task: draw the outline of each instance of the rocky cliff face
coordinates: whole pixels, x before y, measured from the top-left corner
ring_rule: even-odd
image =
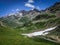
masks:
[[[55,4],[48,8],[46,10],[50,12],[55,13],[55,12],[60,10],[60,2],[56,2]]]

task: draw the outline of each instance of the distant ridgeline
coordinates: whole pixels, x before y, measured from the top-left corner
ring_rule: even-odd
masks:
[[[16,14],[11,13],[13,14],[8,14],[8,16],[0,18],[0,22],[1,21],[7,25],[11,27],[15,27],[13,28],[24,26],[26,24],[27,26],[30,21],[30,23],[35,21],[36,19],[36,21],[42,19],[46,19],[55,18],[56,16],[60,18],[60,2],[55,3],[53,6],[52,6],[48,8],[45,10],[43,10],[39,11],[38,9],[34,9],[29,11],[24,11],[26,10],[19,11],[19,13],[14,13]]]

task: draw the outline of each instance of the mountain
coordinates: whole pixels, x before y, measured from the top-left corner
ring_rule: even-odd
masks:
[[[48,8],[46,10],[53,13],[59,11],[60,11],[60,2],[56,2],[55,4]]]
[[[6,25],[10,26],[10,27],[14,27],[15,29],[16,27],[23,26],[25,23],[28,23],[32,21],[33,22],[41,19],[42,20],[42,19],[50,19],[50,18],[55,18],[56,16],[59,17],[60,16],[59,13],[54,14],[54,13],[51,13],[51,12],[54,12],[55,11],[55,12],[58,12],[60,10],[60,2],[56,3],[53,6],[50,7],[45,10],[42,11],[42,10],[41,11],[35,8],[35,9],[29,11],[22,10],[17,12],[17,13],[10,13],[10,14],[8,14],[8,16],[2,18],[0,18],[1,21],[7,24]],[[50,13],[49,13],[50,12]],[[50,13],[51,13],[51,14]]]
[[[59,11],[60,13],[60,2],[58,2],[56,3],[52,6],[48,8],[45,10],[41,10],[41,11],[35,8],[35,9],[27,11],[25,10],[18,11],[17,13],[11,13],[7,15],[9,16],[1,17],[0,20],[0,36],[1,40],[0,38],[1,42],[0,40],[1,44],[7,45],[8,44],[13,45],[17,44],[16,45],[22,44],[20,45],[26,45],[24,44],[28,45],[31,45],[33,41],[33,45],[46,45],[44,44],[49,45],[56,45],[54,44],[59,45],[50,41],[49,40],[51,40],[56,41],[56,39],[58,43],[59,42],[60,44],[60,32],[59,34],[60,30],[60,16],[59,18],[60,14]],[[41,39],[35,37],[29,38],[27,36],[23,36],[20,34],[25,33],[29,33],[39,31],[43,31],[48,28],[55,27],[53,26],[57,26],[58,27],[53,30],[48,32],[50,33],[44,36],[43,37],[47,39],[49,39],[46,44],[46,41],[46,40],[42,38],[43,39],[39,38]],[[38,37],[42,37],[43,36],[36,36]]]
[[[26,15],[27,13],[27,11],[23,10],[19,11],[19,13],[23,14],[21,15]]]
[[[28,11],[22,10],[17,13],[13,14],[15,13],[7,14],[9,15],[3,18],[0,18],[2,22],[3,22],[12,27],[22,26],[25,22],[24,23],[24,19],[26,22],[30,21],[35,17],[39,14],[37,13],[40,13],[40,11],[36,9],[35,9]]]

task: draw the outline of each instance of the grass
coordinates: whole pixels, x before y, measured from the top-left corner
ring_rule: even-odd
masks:
[[[46,42],[43,40],[39,39],[37,39],[41,41],[37,41],[36,39],[29,38],[25,36],[22,36],[20,32],[14,29],[7,27],[9,28],[5,27],[1,27],[0,25],[0,45],[54,45],[55,43]]]

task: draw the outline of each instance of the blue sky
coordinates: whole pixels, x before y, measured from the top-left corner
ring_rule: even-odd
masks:
[[[60,0],[0,0],[0,16],[4,16],[10,13],[19,11],[20,10],[30,10],[36,8],[40,10],[46,9],[47,8],[54,4],[56,2],[60,2]]]

